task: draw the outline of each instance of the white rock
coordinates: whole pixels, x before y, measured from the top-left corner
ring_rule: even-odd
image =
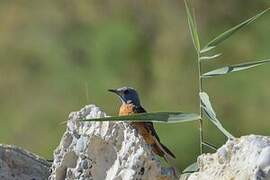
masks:
[[[230,140],[213,154],[204,154],[198,157],[199,172],[194,173],[189,176],[188,180],[270,180],[270,137],[262,136],[248,135],[250,136],[244,136],[236,139]]]
[[[94,105],[89,105],[77,112],[71,113],[67,125],[67,129],[63,136],[61,141],[54,153],[54,161],[51,170],[53,171],[48,179],[55,180],[69,180],[73,179],[86,180],[133,180],[131,179],[168,180],[173,179],[173,173],[171,169],[163,168],[157,158],[152,152],[150,147],[146,145],[143,139],[128,123],[118,122],[84,122],[78,121],[82,118],[93,118],[106,116],[107,115]]]
[[[3,180],[43,180],[48,178],[49,174],[50,163],[48,162],[44,159],[28,151],[13,145],[6,145],[0,144],[0,179]]]

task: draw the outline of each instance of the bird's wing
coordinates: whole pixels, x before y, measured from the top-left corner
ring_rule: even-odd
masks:
[[[134,113],[146,113],[146,111],[143,107],[139,106],[134,106],[134,110],[133,108]]]
[[[175,156],[166,146],[161,143],[156,131],[152,122],[143,122],[144,124],[144,126],[151,135],[152,136],[155,143],[154,145],[157,146],[157,152],[159,155],[164,156],[165,160],[168,161],[168,157],[171,157],[173,160],[175,157]],[[146,113],[146,110],[142,107],[134,107],[133,111],[135,112],[133,113]],[[161,154],[158,153],[160,152]],[[163,152],[163,155],[162,154]]]
[[[144,123],[146,126],[148,130],[152,135],[153,136],[158,140],[159,143],[160,141],[160,140],[158,136],[156,131],[152,122],[144,122]],[[146,113],[146,111],[143,107],[139,106],[140,107],[134,107],[134,113]]]

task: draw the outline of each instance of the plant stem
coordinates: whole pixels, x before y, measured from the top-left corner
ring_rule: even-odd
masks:
[[[204,153],[203,152],[203,140],[204,142],[203,133],[203,115],[202,111],[203,111],[201,102],[200,97],[199,95],[200,112],[199,115],[200,113],[199,126],[199,130],[200,136],[199,134],[200,138],[199,136],[200,142],[200,154]],[[201,73],[202,69],[202,65],[200,59],[200,52],[197,52],[198,66],[198,73],[199,89],[199,93],[203,92],[203,83]]]

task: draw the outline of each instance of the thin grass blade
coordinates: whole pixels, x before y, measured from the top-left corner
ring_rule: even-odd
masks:
[[[197,26],[194,14],[194,11],[191,11],[190,5],[187,0],[184,0],[186,11],[188,23],[189,29],[191,36],[193,44],[197,52],[200,52],[200,45],[199,36],[197,30]]]
[[[205,53],[215,48],[215,46],[210,46],[212,47],[206,47],[208,48],[204,47],[200,52],[201,54],[204,53]]]
[[[184,169],[182,173],[190,173],[197,172],[199,170],[197,162],[196,162],[194,163],[193,163],[186,168]]]
[[[171,123],[186,122],[195,121],[199,119],[200,118],[198,114],[192,113],[172,112],[156,112],[154,113],[147,113],[135,114],[124,116],[116,116],[100,118],[88,119],[82,119],[82,121],[123,121],[142,122],[152,122],[167,123]]]
[[[202,142],[203,145],[215,151],[217,150],[217,147],[207,142]]]
[[[225,40],[227,39],[235,33],[247,25],[253,22],[270,10],[270,8],[267,9],[252,17],[235,26],[219,35],[207,44],[202,50],[202,51],[206,51],[207,49],[212,48],[212,49],[221,43]]]
[[[245,70],[262,65],[270,62],[270,59],[266,59],[266,60],[251,62],[240,64],[227,66],[214,70],[211,71],[203,74],[202,77],[206,78],[211,77],[223,75],[234,72]]]
[[[234,138],[233,135],[230,134],[222,125],[218,119],[217,120],[216,114],[213,108],[209,99],[209,97],[207,93],[205,92],[201,92],[200,94],[201,104],[202,102],[202,107],[206,115],[211,122],[223,133],[226,137],[231,139]]]
[[[216,54],[212,56],[204,56],[200,57],[200,61],[211,60],[215,59],[221,56],[223,54],[221,53],[217,54]]]

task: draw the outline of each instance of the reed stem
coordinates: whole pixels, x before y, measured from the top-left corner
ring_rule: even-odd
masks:
[[[203,133],[203,115],[202,111],[203,111],[201,102],[200,97],[199,95],[199,105],[200,108],[199,112],[200,111],[199,115],[200,113],[199,126],[199,131],[200,147],[200,153],[201,155],[204,151],[203,144],[204,140]],[[202,65],[200,59],[200,52],[197,53],[198,67],[198,75],[199,89],[199,93],[203,92],[203,80],[201,75],[202,69]]]

